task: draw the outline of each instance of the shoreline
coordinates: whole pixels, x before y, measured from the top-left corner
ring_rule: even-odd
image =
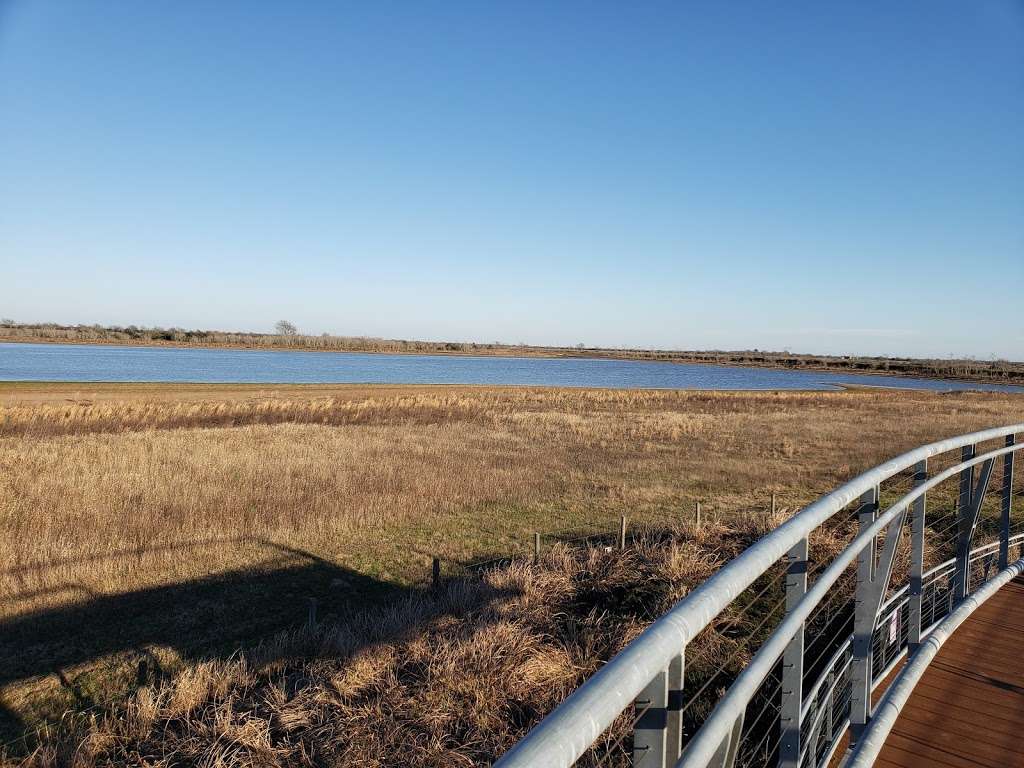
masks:
[[[836,375],[890,377],[896,379],[916,379],[1002,387],[1024,387],[1024,374],[1007,379],[994,377],[974,378],[927,372],[905,372],[889,370],[860,370],[852,367],[805,364],[786,364],[786,360],[800,360],[797,356],[782,358],[777,362],[765,361],[710,360],[705,357],[686,357],[686,352],[674,353],[666,351],[666,355],[678,354],[676,357],[654,358],[638,352],[633,354],[626,350],[574,350],[563,348],[529,347],[518,348],[502,347],[487,347],[470,350],[389,350],[323,349],[282,345],[270,346],[212,342],[199,344],[175,341],[85,340],[44,339],[40,338],[18,339],[0,337],[0,344],[30,344],[58,346],[115,347],[150,349],[181,349],[203,351],[326,353],[346,355],[370,355],[479,358],[617,361],[709,366],[715,367],[826,373]],[[148,382],[153,383],[218,383],[214,382]],[[494,385],[499,386],[533,386],[529,385]],[[880,386],[866,384],[857,386]],[[800,391],[822,391],[801,389]]]

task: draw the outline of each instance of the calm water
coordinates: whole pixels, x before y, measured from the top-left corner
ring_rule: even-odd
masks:
[[[1024,392],[1024,387],[1007,387],[911,378],[668,363],[588,359],[560,359],[442,356],[130,347],[106,345],[0,344],[0,380],[41,381],[117,381],[243,383],[359,383],[520,385],[626,388],[680,388],[730,390],[748,389],[767,390],[783,389],[826,390],[849,384],[946,391],[970,389]]]

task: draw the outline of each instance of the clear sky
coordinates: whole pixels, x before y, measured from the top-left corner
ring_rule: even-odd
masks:
[[[0,315],[20,320],[264,330],[286,317],[304,331],[406,338],[686,348],[760,348],[815,352],[1024,357],[1024,3],[1019,0],[860,2],[342,2],[0,0]]]

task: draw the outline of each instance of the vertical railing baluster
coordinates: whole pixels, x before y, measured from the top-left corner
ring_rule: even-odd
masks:
[[[911,559],[909,581],[908,653],[913,654],[921,643],[924,557],[924,537],[926,520],[927,494],[922,494],[913,503],[911,509]],[[916,465],[913,480],[914,487],[919,487],[927,480],[928,468],[928,459],[924,459]]]
[[[1004,456],[1003,467],[1001,513],[1000,532],[999,559],[998,564],[999,570],[1005,569],[1009,563],[1009,543],[1012,506],[1012,491],[1014,468],[1014,453],[1010,452]],[[1006,447],[1015,446],[1015,436],[1011,434],[1006,437],[1005,441]]]
[[[969,590],[969,566],[970,552],[969,539],[971,522],[969,518],[973,500],[974,466],[961,470],[960,477],[957,513],[958,523],[956,527],[957,535],[956,563],[952,581],[952,601],[954,605],[965,597]],[[976,455],[976,445],[963,446],[961,453],[961,461],[972,460]]]
[[[683,722],[683,692],[685,680],[685,650],[672,660],[669,665],[667,685],[668,689],[666,727],[666,766],[674,766],[679,759],[682,752]]]
[[[960,602],[970,591],[971,575],[970,568],[972,539],[980,518],[981,511],[994,468],[994,459],[988,459],[981,464],[981,469],[976,485],[973,485],[970,494],[970,506],[963,512],[960,522],[957,547],[956,564],[956,571],[954,583],[956,600]]]
[[[835,691],[836,675],[833,667],[827,675],[825,684],[830,692],[827,699],[827,709],[825,715],[825,725],[828,736],[829,742],[834,738],[835,732],[834,716],[835,714]]]
[[[817,719],[817,725],[809,732],[810,740],[806,752],[808,757],[807,764],[813,766],[816,762],[816,757],[819,749],[822,730],[824,727],[824,717],[820,716],[822,712],[820,703],[816,703],[808,713],[812,720]],[[830,701],[826,698],[826,702]]]
[[[804,627],[802,624],[783,654],[780,713],[780,742],[778,764],[781,768],[797,768],[801,749],[801,720],[804,644]],[[787,615],[795,609],[807,590],[808,539],[805,537],[790,550],[787,556],[788,563],[785,584],[785,598]]]
[[[730,731],[722,741],[710,763],[708,764],[709,768],[734,768],[739,754],[740,744],[742,737],[745,715],[741,714],[734,723]]]
[[[668,678],[667,669],[656,675],[637,697],[634,703],[637,720],[634,728],[633,765],[639,768],[666,768],[666,743],[668,692]]]
[[[958,503],[959,511],[966,510],[970,506],[974,475],[974,467],[968,467],[960,471],[960,479]],[[965,462],[975,458],[977,446],[973,444],[965,446],[961,449],[961,461]]]
[[[876,541],[874,537],[858,556],[857,578],[854,602],[854,631],[850,672],[851,684],[850,719],[851,745],[855,743],[867,723],[870,706],[872,636],[876,618],[872,593],[876,556]],[[862,495],[858,512],[859,533],[863,533],[875,520],[879,502],[879,489],[877,485]]]

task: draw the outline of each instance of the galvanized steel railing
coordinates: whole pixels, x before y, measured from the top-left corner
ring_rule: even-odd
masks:
[[[502,768],[562,768],[573,765],[620,715],[634,707],[632,764],[644,768],[731,768],[736,765],[816,768],[828,764],[846,731],[856,746],[871,718],[871,692],[907,653],[914,654],[927,636],[990,573],[1007,569],[1010,547],[1024,544],[1024,533],[1015,535],[1011,527],[1014,453],[1024,446],[1016,440],[1024,423],[959,436],[917,448],[864,473],[810,505],[754,544],[666,613],[559,706],[496,764]],[[785,615],[695,733],[684,745],[682,703],[686,646],[748,588],[780,563],[785,563]],[[850,566],[857,570],[848,605],[852,627],[822,666],[814,660],[805,676],[806,644],[824,639],[805,635],[808,621]],[[927,493],[950,479],[960,480],[953,521],[954,557],[926,571]],[[808,584],[809,536],[854,502],[859,533]],[[973,541],[997,462],[1002,471],[998,540],[975,548]],[[910,518],[909,580],[906,586],[892,593],[890,586],[904,522]],[[752,728],[743,725],[752,701],[760,707],[754,732],[775,729],[777,739],[770,749],[743,750]],[[882,511],[882,484],[910,469],[913,473],[911,489]],[[929,476],[929,460],[959,450],[953,465]]]
[[[797,764],[801,768],[829,765],[849,725],[849,709],[851,686],[849,675],[852,659],[852,635],[846,637],[810,688],[804,692],[800,718],[801,722],[800,752]],[[910,631],[911,625],[909,584],[893,594],[879,610],[872,642],[871,666],[872,692],[885,682],[892,671],[907,655],[910,649]],[[921,591],[920,638],[928,637],[954,607],[951,577],[955,569],[956,558],[952,558],[923,573]],[[988,584],[990,572],[994,574],[999,541],[972,549],[971,565],[975,567],[972,584]],[[1024,540],[1024,532],[1009,537],[1009,547],[1019,546]]]
[[[956,629],[979,607],[1010,581],[1024,573],[1024,559],[1020,559],[1010,565],[958,604],[955,610],[936,626],[924,641],[921,647],[892,683],[875,709],[870,723],[844,764],[846,768],[871,768],[877,759],[888,736],[915,686],[919,682],[931,661]]]

